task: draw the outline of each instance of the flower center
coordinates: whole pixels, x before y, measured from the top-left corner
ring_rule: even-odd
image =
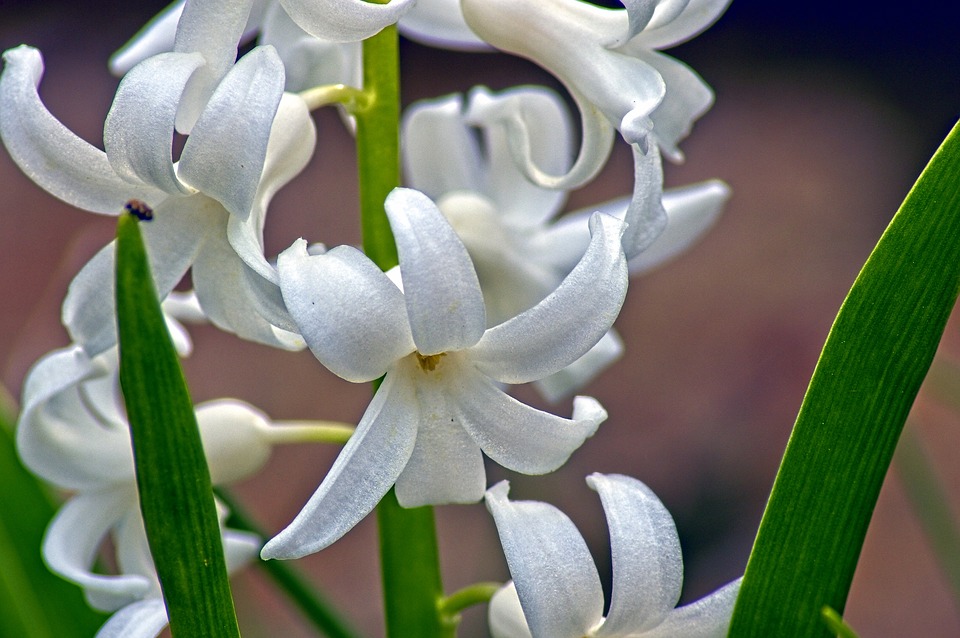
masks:
[[[421,369],[425,372],[431,372],[435,370],[442,357],[446,356],[446,353],[440,353],[432,355],[423,355],[416,351],[415,354]]]

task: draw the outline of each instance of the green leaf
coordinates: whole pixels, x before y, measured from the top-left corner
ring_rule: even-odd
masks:
[[[41,541],[47,525],[54,514],[56,506],[42,484],[19,461],[14,445],[12,403],[4,388],[0,387],[0,636],[27,638],[90,638],[107,617],[93,610],[84,601],[80,588],[51,573],[41,560]]]
[[[131,429],[141,509],[151,551],[164,595],[172,635],[179,638],[240,637],[229,585],[212,487],[192,403],[158,301],[136,217],[125,214],[119,218],[117,234],[116,283],[121,385]]]
[[[958,124],[933,157],[870,256],[840,309],[810,382],[761,523],[733,615],[730,636],[829,636],[819,612],[826,605],[842,613],[869,521],[904,422],[933,357],[960,287],[960,129]]]

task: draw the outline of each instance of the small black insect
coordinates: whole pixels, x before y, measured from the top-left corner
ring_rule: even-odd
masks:
[[[137,199],[131,199],[124,205],[124,209],[129,213],[141,221],[149,221],[153,219],[153,209],[144,202]]]

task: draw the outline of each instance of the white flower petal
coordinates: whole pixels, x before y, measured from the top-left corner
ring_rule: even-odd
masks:
[[[562,370],[541,380],[534,382],[538,390],[549,402],[556,402],[590,383],[597,375],[622,356],[624,349],[622,341],[617,334],[615,330],[611,329],[601,338],[599,342],[585,354]]]
[[[605,621],[596,634],[597,638],[620,636],[633,633],[640,633],[658,626],[673,609],[680,596],[683,575],[681,547],[672,516],[652,491],[639,480],[623,475],[606,475],[595,473],[587,477],[587,484],[599,493],[607,520],[611,542],[611,556],[613,567],[613,584],[610,608]]]
[[[43,71],[42,57],[36,49],[24,45],[7,51],[3,55],[5,66],[0,78],[0,134],[12,159],[29,178],[56,197],[74,206],[93,212],[118,215],[128,200],[135,198],[154,204],[165,196],[163,192],[147,186],[131,185],[115,174],[104,152],[91,145],[70,131],[49,112],[40,100],[37,90]]]
[[[532,638],[514,583],[510,581],[494,593],[489,602],[488,615],[488,623],[492,638]]]
[[[352,382],[367,382],[381,377],[393,363],[415,349],[407,317],[403,293],[364,255],[353,247],[339,246],[322,255],[308,256],[306,242],[300,239],[278,257],[280,285],[284,300],[308,346],[321,363],[337,375]]]
[[[197,52],[203,55],[206,64],[193,78],[187,88],[177,116],[177,130],[184,134],[190,134],[217,85],[232,67],[237,57],[237,46],[244,32],[254,0],[205,0],[188,2],[178,23],[174,46],[175,51],[188,53]]]
[[[662,165],[657,144],[647,144],[643,151],[640,144],[633,144],[634,168],[634,182],[633,193],[624,216],[626,227],[622,239],[626,259],[631,259],[649,246],[658,237],[662,234],[667,225],[667,216],[662,203],[662,186],[663,180]]]
[[[118,76],[123,75],[135,65],[149,57],[161,53],[168,52],[173,49],[178,23],[184,8],[185,0],[179,0],[170,4],[154,17],[143,27],[122,47],[111,56],[108,63],[111,73]]]
[[[271,447],[264,433],[270,426],[266,415],[250,405],[235,399],[221,399],[198,404],[195,409],[196,417],[213,485],[222,485],[243,479],[257,472],[270,457]]]
[[[523,129],[529,137],[529,162],[547,174],[561,175],[571,170],[573,126],[563,101],[555,92],[541,87],[519,87],[494,94],[482,87],[476,87],[470,93],[469,117],[475,115],[481,119],[484,112],[503,113],[513,112],[524,124]],[[541,224],[558,213],[566,199],[566,192],[542,187],[530,181],[523,172],[515,159],[506,127],[496,124],[483,128],[487,159],[484,192],[494,201],[505,222],[520,227],[533,227]]]
[[[95,638],[157,638],[168,623],[165,605],[162,598],[151,598],[129,604],[112,615],[96,634]]]
[[[109,531],[130,507],[136,508],[135,494],[126,490],[104,492],[87,492],[76,495],[63,505],[49,525],[44,537],[42,551],[46,563],[52,571],[83,588],[86,597],[91,606],[106,611],[111,611],[143,597],[152,588],[152,581],[140,575],[128,575],[112,576],[93,573],[92,568],[98,548]]]
[[[384,28],[397,22],[400,17],[414,6],[416,0],[391,0],[386,4],[369,3],[362,0],[279,0],[281,5],[298,25],[312,35],[335,42],[350,42],[363,40],[376,34]]]
[[[459,0],[417,0],[416,5],[400,18],[398,25],[400,33],[409,39],[425,44],[446,49],[469,51],[488,51],[493,49],[469,29],[460,10]]]
[[[316,142],[316,128],[303,99],[293,94],[284,92],[271,128],[262,174],[251,213],[246,219],[232,214],[228,220],[227,235],[231,244],[242,259],[264,279],[278,285],[279,279],[275,267],[267,261],[263,253],[263,229],[270,200],[277,191],[303,170],[312,157]]]
[[[134,184],[145,183],[171,194],[189,193],[191,189],[182,185],[177,178],[173,163],[172,146],[176,113],[186,84],[195,71],[205,63],[200,54],[164,53],[149,58],[135,67],[121,81],[111,108],[104,123],[104,145],[111,165],[118,175]]]
[[[607,413],[597,401],[588,397],[577,397],[574,402],[573,417],[569,419],[550,414],[527,405],[509,396],[482,375],[464,370],[457,380],[456,386],[450,385],[448,390],[453,396],[459,411],[461,425],[492,460],[509,469],[526,474],[543,474],[555,470],[563,464],[585,439],[593,435],[598,427],[607,418]]]
[[[517,104],[512,101],[491,101],[480,99],[484,92],[475,90],[477,99],[472,94],[467,119],[471,124],[491,129],[495,126],[502,127],[514,162],[530,182],[543,188],[562,190],[570,190],[583,185],[595,177],[603,167],[610,154],[614,140],[613,127],[603,112],[595,107],[575,88],[568,87],[580,110],[582,138],[577,158],[567,171],[557,174],[540,167],[534,157],[534,142],[531,138],[531,127],[538,128],[523,112],[517,110]]]
[[[271,129],[283,92],[284,79],[282,63],[272,47],[257,47],[241,58],[220,83],[194,127],[184,146],[177,172],[181,181],[222,203],[229,212],[241,218],[249,217],[264,166]]]
[[[296,337],[289,339],[267,320],[265,314],[275,315],[279,312],[284,312],[281,307],[281,294],[277,284],[264,281],[258,285],[256,281],[261,276],[254,272],[243,262],[223,235],[212,232],[196,257],[192,267],[192,280],[196,294],[209,320],[221,329],[232,332],[245,339],[284,349],[300,349],[305,345],[302,339]],[[292,318],[286,317],[287,322],[292,323]]]
[[[730,4],[730,0],[675,0],[671,2],[660,2],[653,18],[645,31],[637,38],[649,49],[663,49],[677,45],[699,34],[715,22]],[[680,13],[676,12],[676,7],[683,7]]]
[[[65,489],[95,489],[131,479],[135,475],[128,427],[121,413],[116,390],[116,374],[115,353],[104,354],[104,358],[112,358],[114,362],[110,368],[106,367],[105,359],[90,360],[79,346],[56,351],[44,357],[34,365],[24,382],[24,405],[17,426],[17,449],[25,465],[41,477]]]
[[[388,195],[384,204],[396,242],[408,316],[414,342],[422,355],[430,355],[467,348],[476,344],[483,334],[486,320],[482,293],[473,264],[462,242],[432,201],[420,192],[410,189],[396,188]]]
[[[580,357],[596,344],[612,325],[622,305],[627,290],[627,268],[620,241],[623,226],[622,221],[596,213],[591,219],[591,242],[582,259],[555,291],[533,308],[495,327],[488,329],[481,340],[470,351],[471,359],[480,370],[493,378],[506,383],[523,383],[539,379],[559,371]]]
[[[178,283],[193,261],[207,235],[214,230],[213,222],[217,219],[212,213],[220,206],[212,200],[201,195],[168,198],[154,210],[154,218],[149,222],[140,224],[158,294],[161,299]],[[62,309],[62,321],[73,341],[81,345],[93,357],[116,343],[114,276],[115,242],[111,242],[97,253],[81,270],[70,284]]]
[[[644,634],[644,638],[673,638],[680,636],[687,638],[723,638],[727,636],[734,606],[740,587],[742,578],[731,582],[706,597],[672,611],[660,625]]]
[[[713,91],[694,71],[684,64],[668,56],[654,52],[641,51],[639,55],[660,73],[669,88],[663,100],[650,116],[653,126],[652,131],[663,152],[674,162],[683,161],[683,155],[677,147],[678,142],[688,135],[695,120],[701,116],[712,106],[714,99]]]
[[[145,593],[144,597],[150,596],[159,597],[161,592],[141,513],[137,503],[135,499],[131,499],[131,503],[114,528],[112,536],[118,571],[125,575],[139,575],[150,580],[152,584],[151,591]],[[136,489],[133,483],[131,474],[130,489]]]
[[[665,191],[662,202],[668,218],[668,223],[663,233],[647,248],[628,262],[631,275],[647,272],[667,262],[685,251],[702,237],[718,218],[731,193],[729,186],[719,180],[711,180]]]
[[[528,625],[534,638],[583,638],[601,619],[603,608],[603,592],[594,562],[581,535],[567,516],[551,505],[532,501],[509,501],[507,495],[509,487],[505,480],[486,491],[486,505],[494,518],[508,564]]]
[[[247,532],[227,528],[222,530],[226,568],[230,574],[247,565],[256,558],[262,545],[262,541],[257,535]]]
[[[416,102],[407,108],[404,114],[401,126],[403,170],[406,183],[435,200],[448,193],[461,190],[478,191],[482,190],[482,157],[476,140],[463,119],[463,104],[461,95],[450,95],[441,98]]]
[[[319,551],[339,539],[370,512],[395,482],[409,459],[414,447],[420,415],[413,385],[403,373],[396,374],[392,371],[387,374],[353,434],[317,490],[291,524],[266,544],[261,552],[262,558],[297,558]]]
[[[424,382],[417,385],[417,397],[421,414],[415,447],[409,461],[396,482],[396,495],[401,506],[408,507],[454,503],[475,503],[481,500],[486,486],[484,464],[479,446],[460,424],[457,406],[450,404],[451,398],[444,388],[435,383]],[[441,366],[450,364],[442,361]]]

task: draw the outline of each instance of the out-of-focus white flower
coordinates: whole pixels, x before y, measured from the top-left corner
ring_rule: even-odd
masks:
[[[6,64],[0,80],[0,133],[14,161],[39,185],[66,202],[88,211],[117,215],[131,199],[141,200],[154,210],[152,222],[141,225],[160,297],[170,291],[192,264],[197,297],[212,322],[243,337],[286,348],[304,346],[282,306],[275,270],[263,256],[262,229],[267,206],[274,193],[306,165],[315,145],[315,129],[304,102],[294,95],[283,93],[283,67],[272,47],[256,48],[229,69],[203,109],[176,163],[173,159],[174,122],[187,86],[207,63],[198,53],[167,53],[150,58],[131,71],[121,83],[104,127],[104,152],[77,137],[51,115],[36,92],[44,68],[38,50],[20,46],[3,54]],[[93,356],[112,346],[116,338],[113,316],[113,243],[109,244],[86,265],[72,283],[64,306],[64,322],[74,339]]]
[[[516,147],[517,160],[534,181],[555,188],[573,188],[591,179],[607,160],[615,127],[639,152],[646,153],[649,138],[674,160],[682,157],[676,144],[689,130],[694,120],[709,108],[714,95],[692,69],[658,51],[693,37],[717,19],[730,0],[626,0],[624,9],[607,9],[579,0],[462,0],[461,7],[468,26],[481,38],[497,48],[532,60],[553,73],[567,88],[580,108],[583,125],[583,138],[578,159],[566,174],[558,175],[539,169],[519,143]],[[521,141],[528,122],[521,118],[504,116],[504,125],[510,127],[510,135]]]
[[[596,567],[583,538],[569,518],[550,504],[532,501],[509,501],[507,481],[497,484],[486,492],[486,504],[495,521],[513,581],[495,594],[488,610],[493,638],[718,638],[725,637],[740,584],[740,579],[691,604],[675,609],[682,587],[682,559],[680,543],[672,517],[653,492],[641,482],[628,476],[593,474],[587,478],[588,485],[599,493],[609,527],[613,573],[612,597],[607,615],[603,616],[604,597]]]
[[[403,291],[358,250],[342,245],[322,255],[308,256],[302,239],[279,256],[278,264],[284,298],[305,339],[319,361],[337,375],[356,383],[385,378],[350,439],[317,491],[292,523],[266,545],[261,555],[270,558],[294,558],[318,551],[338,539],[365,516],[395,483],[398,501],[407,508],[427,504],[475,502],[482,497],[486,480],[481,451],[506,468],[532,475],[556,470],[607,416],[597,401],[583,396],[574,400],[573,419],[560,418],[525,405],[503,393],[497,383],[524,383],[552,374],[583,355],[604,335],[618,314],[627,286],[626,262],[619,241],[623,222],[598,213],[591,221],[592,240],[582,259],[554,292],[532,308],[490,329],[486,325],[483,297],[468,252],[434,204],[424,194],[408,189],[395,189],[384,203],[397,242]]]
[[[297,92],[320,85],[343,84],[358,87],[362,85],[361,46],[359,41],[339,42],[310,35],[292,20],[281,4],[273,0],[256,0],[242,29],[234,24],[227,29],[219,28],[213,35],[197,44],[212,51],[223,50],[236,55],[237,39],[241,43],[256,38],[259,45],[270,45],[275,47],[285,67],[285,87],[287,91]],[[150,56],[174,50],[179,22],[184,11],[184,0],[170,5],[153,19],[110,59],[110,69],[114,74],[123,75],[135,65]]]
[[[564,171],[572,154],[573,126],[563,102],[556,94],[544,88],[522,87],[495,94],[476,88],[465,102],[459,94],[417,103],[406,109],[402,130],[403,165],[406,183],[432,197],[464,243],[475,267],[484,297],[488,326],[496,325],[528,309],[547,297],[575,266],[589,244],[588,217],[594,209],[622,218],[631,216],[626,234],[628,241],[654,234],[630,207],[631,198],[621,198],[556,219],[566,200],[567,191],[547,189],[530,182],[512,159],[505,129],[483,118],[492,102],[509,102],[524,110],[531,123],[531,149],[537,162],[549,170]],[[631,274],[648,271],[686,249],[712,225],[729,195],[729,187],[717,180],[665,192],[662,199],[668,222],[666,228],[651,245],[628,261]],[[584,385],[622,353],[621,341],[612,331],[582,358],[562,371],[535,383],[548,399],[557,400]],[[655,199],[660,185],[652,184],[650,199]],[[478,139],[471,124],[480,129]]]
[[[80,347],[74,346],[48,354],[33,367],[25,380],[22,411],[17,428],[17,448],[27,468],[61,488],[75,492],[50,523],[43,542],[44,559],[52,571],[80,586],[92,607],[109,612],[119,610],[103,627],[97,636],[157,636],[168,622],[140,514],[129,428],[124,416],[119,390],[116,348],[91,359]],[[270,454],[269,421],[255,409],[237,401],[225,400],[198,405],[197,417],[213,481],[218,484],[236,480],[257,471]],[[223,540],[228,569],[234,571],[255,556],[261,540],[249,533],[223,528]],[[112,576],[92,571],[99,547],[109,535],[113,543],[119,573]],[[227,512],[220,508],[221,526]]]

